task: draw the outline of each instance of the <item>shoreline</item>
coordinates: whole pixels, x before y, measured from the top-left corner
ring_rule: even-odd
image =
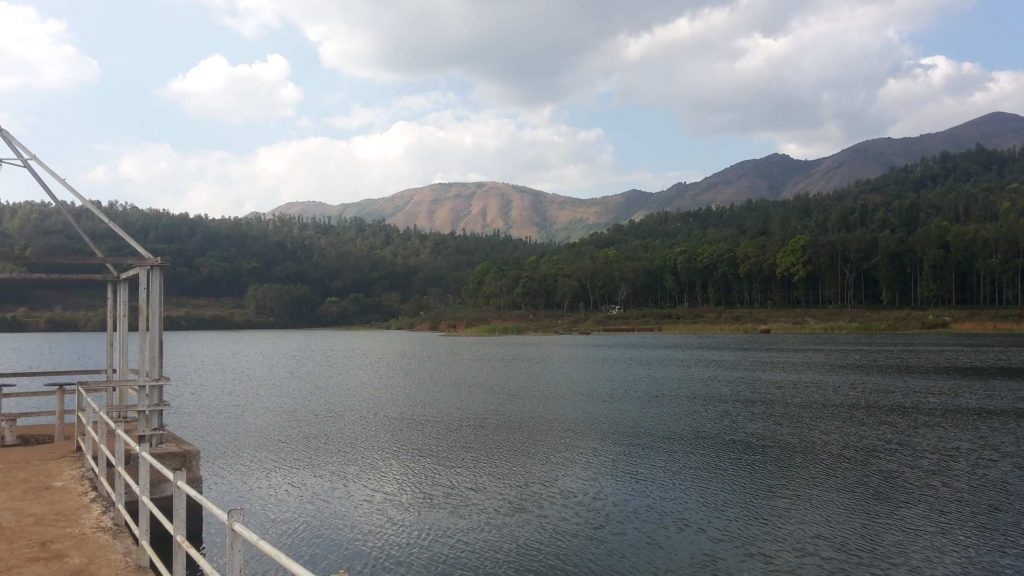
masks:
[[[529,311],[501,312],[472,309],[446,309],[411,317],[401,317],[386,321],[347,325],[323,326],[287,323],[238,314],[226,322],[223,313],[201,308],[191,310],[179,308],[167,315],[165,322],[168,331],[275,329],[396,330],[431,332],[463,336],[554,335],[581,335],[619,333],[714,334],[791,334],[912,333],[928,332],[961,333],[1024,334],[1024,308],[1005,308],[909,309],[847,308],[689,308],[628,310],[621,313]],[[0,333],[103,332],[94,323],[50,322],[50,311],[23,311],[16,324],[0,324]],[[89,315],[89,310],[71,314],[62,311],[54,313],[65,319],[76,314]]]
[[[635,310],[618,314],[513,312],[501,314],[468,313],[463,315],[424,319],[418,323],[407,320],[393,321],[390,327],[426,331],[433,331],[462,336],[502,336],[509,335],[641,333],[690,334],[793,334],[922,333],[927,332],[962,333],[1024,334],[1024,309],[892,309],[854,308],[732,309],[685,308],[679,309]]]

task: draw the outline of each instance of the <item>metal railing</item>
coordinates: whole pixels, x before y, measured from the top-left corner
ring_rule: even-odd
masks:
[[[123,421],[115,421],[89,397],[89,391],[97,391],[96,383],[109,389],[111,382],[80,382],[76,388],[76,440],[102,488],[114,503],[116,522],[127,526],[138,540],[140,565],[148,565],[151,561],[162,576],[185,576],[187,555],[206,575],[217,576],[221,574],[186,538],[186,504],[189,497],[227,528],[226,565],[227,576],[242,576],[244,567],[243,546],[246,541],[289,573],[298,576],[314,576],[311,572],[242,524],[243,514],[241,509],[224,510],[212,503],[186,482],[185,470],[172,471],[152,456],[147,442],[137,443],[125,430]],[[172,483],[172,508],[170,519],[150,499],[151,473],[155,471]],[[171,536],[172,552],[169,570],[150,545],[150,518],[155,518]],[[138,497],[138,516],[134,519],[125,507],[126,487]],[[134,480],[125,468],[126,453],[136,453],[138,462],[138,481]],[[108,482],[106,471],[109,462],[114,464],[113,486]],[[161,381],[131,381],[136,385],[162,385]],[[112,453],[108,445],[108,432],[113,429],[114,448]]]
[[[63,441],[67,408],[65,404],[66,396],[76,394],[76,388],[66,389],[75,386],[76,382],[52,382],[44,385],[54,389],[19,392],[11,391],[16,385],[0,382],[0,434],[0,447],[18,444],[17,428],[19,419],[54,417],[54,442]],[[41,371],[0,373],[0,379],[24,379],[98,375],[105,374],[105,370],[60,370],[56,371]],[[42,398],[51,396],[55,398],[55,407],[51,410],[35,410],[15,412],[3,412],[4,400],[12,400],[22,398]]]

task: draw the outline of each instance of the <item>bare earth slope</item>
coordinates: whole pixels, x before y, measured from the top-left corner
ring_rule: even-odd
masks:
[[[402,191],[388,197],[332,206],[317,202],[294,202],[275,208],[270,214],[289,214],[307,216],[329,216],[335,218],[359,217],[369,220],[383,220],[401,227],[417,227],[424,230],[489,233],[495,230],[524,238],[528,237],[545,241],[564,241],[590,233],[627,219],[641,207],[652,194],[647,192],[635,191],[592,199],[580,199],[544,192],[521,186],[495,182],[476,182],[472,183],[441,183]]]
[[[998,149],[1024,145],[1024,117],[1004,112],[995,112],[941,132],[906,138],[878,138],[859,143],[828,157],[812,160],[799,160],[780,153],[740,162],[697,182],[676,184],[656,194],[635,190],[599,198],[581,199],[557,195],[521,186],[496,182],[442,183],[405,190],[384,198],[369,199],[347,204],[331,205],[319,202],[291,202],[273,209],[267,215],[286,214],[306,216],[359,217],[370,220],[383,220],[401,227],[417,227],[423,230],[490,233],[496,230],[516,236],[548,241],[567,241],[659,210],[683,210],[710,205],[726,205],[754,198],[786,198],[802,193],[827,193],[861,180],[878,176],[890,169],[947,151],[958,152],[978,145]]]

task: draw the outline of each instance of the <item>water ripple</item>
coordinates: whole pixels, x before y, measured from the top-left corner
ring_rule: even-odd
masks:
[[[168,333],[170,426],[202,447],[207,495],[228,506],[247,505],[247,523],[319,573],[348,569],[350,574],[1018,574],[1024,572],[1024,450],[1024,338],[1010,336],[894,335],[806,336],[640,336],[467,339],[421,334],[315,331]],[[0,336],[0,360],[49,365],[47,354],[81,359],[101,335]],[[209,528],[207,552],[216,559],[223,548],[223,530]],[[274,572],[251,553],[249,565],[257,574]]]

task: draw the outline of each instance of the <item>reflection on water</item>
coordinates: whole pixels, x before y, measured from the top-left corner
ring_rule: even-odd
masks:
[[[206,493],[226,507],[246,505],[247,523],[319,574],[346,568],[350,574],[497,574],[776,573],[780,574],[1017,573],[1024,571],[1024,451],[1024,337],[1007,336],[905,335],[795,336],[636,336],[465,338],[395,332],[270,331],[167,334],[171,428],[202,447]],[[22,365],[52,352],[79,357],[103,351],[100,335],[0,335],[0,363]],[[223,530],[208,520],[206,538],[211,557],[221,556]],[[249,552],[249,568],[270,570]]]

